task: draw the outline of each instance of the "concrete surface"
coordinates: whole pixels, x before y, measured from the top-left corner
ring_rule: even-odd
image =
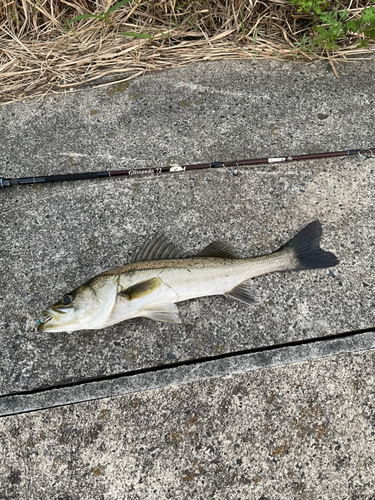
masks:
[[[1,498],[40,500],[110,499],[114,500],[213,499],[300,500],[373,499],[375,483],[374,455],[375,439],[374,419],[375,415],[374,388],[375,352],[369,351],[282,367],[272,368],[108,399],[9,417],[1,419],[0,439],[4,445],[0,462]]]
[[[369,331],[365,333],[352,334],[344,337],[331,339],[322,338],[302,344],[285,346],[277,346],[244,354],[225,355],[215,359],[198,360],[194,362],[171,365],[163,368],[155,368],[138,373],[131,373],[117,377],[111,377],[101,380],[87,381],[57,388],[45,389],[0,397],[0,416],[7,416],[76,403],[119,396],[126,394],[136,393],[152,389],[186,384],[197,381],[202,381],[213,378],[229,376],[250,371],[298,363],[305,361],[335,356],[345,353],[375,349],[375,331]]]
[[[2,317],[0,394],[35,389],[217,354],[373,327],[374,241],[374,162],[351,158],[245,168],[234,178],[223,171],[200,172],[144,179],[118,179],[3,189],[1,193],[1,223],[2,229],[0,291]],[[1,138],[0,151],[5,177],[123,168],[272,156],[372,146],[374,115],[373,70],[368,64],[343,67],[337,80],[328,66],[235,62],[200,64],[184,69],[147,76],[131,83],[0,108]],[[253,308],[221,297],[201,299],[180,304],[182,325],[161,325],[139,318],[102,331],[73,334],[37,334],[35,324],[41,310],[84,281],[106,269],[122,264],[130,253],[159,229],[184,250],[197,250],[215,239],[227,240],[243,255],[258,255],[276,249],[310,221],[319,218],[323,226],[323,247],[336,253],[342,263],[335,269],[270,275],[253,281],[257,303]]]
[[[120,179],[11,188],[1,191],[0,298],[0,498],[9,499],[213,499],[374,499],[374,292],[375,274],[374,257],[375,161],[352,157],[243,168],[237,178],[219,170],[137,179]],[[339,66],[340,78],[336,79],[328,65],[303,66],[270,62],[233,61],[192,65],[185,69],[155,74],[124,84],[0,108],[0,153],[5,177],[180,164],[374,147],[374,62]],[[100,271],[122,264],[138,245],[160,230],[183,250],[198,250],[215,239],[227,241],[242,255],[258,255],[275,250],[316,217],[323,223],[322,247],[337,254],[341,264],[333,269],[267,275],[253,281],[257,303],[253,308],[218,296],[181,303],[181,325],[156,324],[146,319],[134,319],[101,331],[41,334],[35,328],[41,310]]]

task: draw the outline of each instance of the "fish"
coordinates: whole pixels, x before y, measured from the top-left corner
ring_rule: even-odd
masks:
[[[320,248],[322,229],[320,222],[316,219],[305,227],[289,241],[273,253],[256,257],[239,258],[229,245],[216,241],[211,243],[195,255],[186,254],[160,234],[156,234],[135,252],[125,265],[103,272],[72,291],[66,294],[57,302],[43,311],[38,327],[38,332],[64,332],[71,333],[75,331],[102,329],[126,320],[137,317],[148,318],[155,321],[173,323],[181,323],[176,303],[205,296],[224,295],[247,304],[253,304],[255,300],[251,284],[253,278],[267,273],[285,271],[326,268],[336,266],[339,262],[334,254]]]

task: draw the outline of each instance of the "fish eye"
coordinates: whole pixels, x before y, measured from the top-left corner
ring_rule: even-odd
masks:
[[[62,302],[67,305],[69,305],[73,300],[73,295],[69,294],[65,295],[62,299]]]

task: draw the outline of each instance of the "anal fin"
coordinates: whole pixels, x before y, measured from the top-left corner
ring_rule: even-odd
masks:
[[[140,309],[140,316],[148,318],[157,321],[169,323],[181,323],[178,307],[173,303],[162,303],[160,304],[155,304],[144,309]]]
[[[228,292],[226,295],[230,297],[243,302],[247,304],[254,304],[255,302],[255,298],[251,288],[251,280],[248,280],[243,282]]]

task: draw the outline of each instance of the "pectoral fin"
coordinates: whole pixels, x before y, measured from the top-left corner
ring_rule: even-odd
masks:
[[[120,291],[118,295],[128,301],[134,300],[145,296],[155,291],[160,285],[162,281],[159,277],[155,277],[135,284],[131,286],[126,289]]]
[[[141,316],[157,321],[171,323],[181,323],[179,315],[178,307],[173,303],[169,304],[168,302],[164,304],[155,304],[152,306],[140,310],[140,316]]]

